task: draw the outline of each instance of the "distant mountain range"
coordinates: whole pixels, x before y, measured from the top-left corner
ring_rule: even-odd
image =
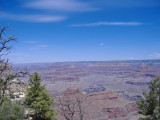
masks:
[[[44,63],[22,64],[17,64],[13,67],[21,69],[25,67],[29,68],[31,73],[38,71],[41,75],[43,79],[43,84],[46,84],[46,87],[50,94],[56,101],[59,96],[65,96],[64,94],[69,88],[71,92],[77,89],[83,93],[83,96],[85,96],[89,99],[83,104],[88,107],[86,112],[88,114],[86,119],[92,119],[92,117],[97,118],[94,120],[138,120],[139,116],[137,113],[137,110],[135,101],[142,97],[142,91],[148,91],[148,85],[150,84],[150,80],[154,78],[155,74],[160,74],[160,60],[128,60],[124,61],[92,61],[70,62],[62,62]],[[59,116],[59,120],[63,120],[63,116]],[[26,83],[28,78],[24,78],[24,80]],[[94,112],[94,116],[92,115]]]
[[[61,93],[68,88],[73,87],[79,88],[83,91],[87,93],[91,93],[96,92],[109,90],[120,91],[118,92],[123,91],[123,96],[130,96],[129,99],[132,99],[132,96],[133,96],[133,100],[135,100],[135,96],[140,95],[142,91],[142,90],[147,89],[148,83],[149,85],[150,80],[154,78],[155,74],[160,74],[160,60],[122,60],[118,61],[90,61],[68,62],[59,62],[47,63],[17,64],[13,67],[21,69],[25,67],[29,68],[31,73],[35,71],[38,71],[42,76],[44,80],[44,83],[47,84],[47,89],[50,91],[56,91],[57,93]],[[130,92],[132,95],[131,97]]]

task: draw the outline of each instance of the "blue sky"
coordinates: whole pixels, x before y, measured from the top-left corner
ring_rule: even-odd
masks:
[[[0,0],[0,25],[10,25],[10,29],[13,30],[10,34],[15,34],[18,40],[14,48],[9,56],[11,62],[16,63],[29,63],[44,62],[67,61],[94,61],[117,60],[152,59],[160,59],[160,0]]]

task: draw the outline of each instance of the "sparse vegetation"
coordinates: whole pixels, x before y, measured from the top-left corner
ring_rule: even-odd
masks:
[[[159,100],[160,94],[160,90],[159,92],[160,88],[159,90],[160,86],[160,78],[157,74],[155,78],[156,79],[154,79],[150,82],[149,89],[150,89],[149,93],[145,92],[143,92],[144,98],[138,101],[137,102],[137,103],[139,109],[139,113],[145,116],[143,117],[145,118],[140,118],[140,120],[159,120],[160,118],[160,98]]]
[[[12,35],[8,37],[6,36],[4,36],[7,31],[8,33],[8,27],[4,26],[3,26],[1,27],[0,28],[0,120],[22,120],[26,118],[25,112],[27,111],[30,113],[27,113],[27,114],[36,120],[51,120],[55,119],[55,112],[52,106],[53,104],[53,99],[49,97],[49,95],[46,90],[45,87],[46,86],[41,86],[41,80],[39,75],[37,74],[39,73],[34,73],[34,76],[31,76],[29,86],[27,90],[27,95],[25,99],[26,106],[31,109],[29,110],[28,111],[20,101],[18,103],[17,101],[12,99],[13,95],[11,90],[10,92],[10,88],[9,86],[10,82],[16,78],[21,77],[23,77],[28,74],[28,72],[26,68],[24,71],[14,71],[13,72],[12,67],[9,63],[9,59],[5,56],[8,55],[10,53],[12,46],[13,42],[16,41],[16,38]]]
[[[2,104],[0,108],[0,120],[21,120],[25,119],[26,115],[25,117],[25,110],[24,106],[17,104],[19,103],[8,101],[10,100],[5,100]]]
[[[75,95],[76,96],[72,95],[67,95],[67,97],[65,98],[61,98],[58,100],[58,104],[59,112],[64,118],[66,120],[84,120],[85,109],[84,108],[83,103],[85,99],[79,94]]]
[[[5,26],[1,26],[3,27],[0,27],[0,120],[21,120],[25,118],[24,111],[24,106],[19,104],[19,103],[11,101],[11,92],[9,86],[9,82],[14,79],[18,77],[22,77],[29,73],[28,72],[26,68],[24,71],[19,71],[17,72],[12,70],[12,66],[9,64],[9,60],[7,57],[7,56],[11,51],[13,42],[17,41],[14,35],[8,36],[6,35],[6,31],[8,34],[9,30],[10,32],[9,27]]]
[[[6,57],[10,52],[13,42],[17,41],[14,35],[8,37],[4,36],[5,32],[9,32],[8,27],[2,26],[0,29],[0,94],[0,120],[20,120],[29,119],[30,116],[34,120],[56,120],[56,113],[53,106],[53,100],[49,94],[46,90],[45,85],[41,85],[42,80],[39,74],[36,71],[33,76],[30,76],[29,83],[26,91],[26,95],[23,101],[12,101],[15,97],[9,87],[10,82],[14,79],[20,77],[24,77],[28,72],[26,68],[24,71],[13,71],[12,67],[9,63],[9,59]],[[137,104],[139,109],[139,113],[145,117],[139,120],[160,120],[160,76],[156,76],[154,80],[151,81],[151,83],[145,82],[138,82],[126,81],[125,84],[135,85],[140,86],[144,86],[149,84],[149,89],[150,89],[149,93],[147,92],[143,92],[144,98],[138,101],[137,100]],[[95,64],[94,68],[98,68],[99,72],[93,72],[93,65],[91,66],[86,65],[83,69],[78,68],[71,66],[63,70],[59,70],[57,66],[57,70],[53,70],[54,75],[59,77],[50,76],[56,79],[54,82],[62,79],[65,80],[67,79],[69,81],[80,80],[78,72],[89,77],[89,81],[92,74],[95,80],[95,73],[99,74],[98,79],[100,74],[105,79],[104,75],[111,73],[114,75],[115,71],[108,68],[109,63],[103,64],[106,68],[106,73],[103,71],[105,70]],[[84,99],[80,96],[73,97],[71,96],[66,99],[59,99],[58,107],[59,113],[64,119],[69,120],[83,120],[85,116],[84,105],[83,106]],[[106,87],[97,79],[98,83],[94,86],[90,86],[88,89],[84,90],[88,93],[105,91]],[[104,110],[103,113],[112,116],[110,113],[109,108],[101,108]],[[123,69],[132,71],[133,67],[129,65],[126,66],[123,62],[122,64],[128,69]],[[121,109],[117,107],[117,108],[112,109],[114,115],[114,110],[119,109],[119,111],[124,110],[129,110],[127,109]],[[122,76],[125,72],[118,72],[116,75]],[[152,74],[148,74],[150,71],[148,73],[142,75],[152,77],[153,73]],[[140,69],[142,70],[147,68],[141,65]],[[136,71],[137,76],[141,76],[142,74]],[[119,68],[115,70],[120,70],[120,66],[116,64],[117,68]],[[85,69],[90,71],[86,74],[82,73],[87,71]],[[68,73],[69,75],[63,77],[62,75]],[[21,82],[14,80],[15,84]],[[131,111],[137,110],[137,106],[136,109],[134,107]],[[111,66],[111,68],[115,69],[115,65]],[[123,116],[124,114],[119,113],[120,116]],[[108,96],[107,99],[111,99]],[[137,66],[134,67],[137,69]],[[19,93],[23,95],[23,93]],[[129,72],[125,73],[128,74]],[[51,74],[46,74],[49,75]]]

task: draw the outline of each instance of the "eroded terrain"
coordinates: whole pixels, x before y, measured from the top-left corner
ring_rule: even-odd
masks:
[[[160,60],[146,60],[142,61],[117,61],[95,62],[62,62],[52,63],[40,64],[36,64],[16,65],[19,67],[27,66],[30,68],[31,72],[36,71],[38,71],[42,76],[44,80],[43,82],[47,85],[47,89],[54,97],[62,93],[68,88],[78,88],[83,91],[87,93],[92,93],[96,92],[112,90],[117,92],[119,93],[126,98],[131,100],[135,100],[140,97],[143,90],[147,90],[150,80],[154,78],[155,74],[159,74],[160,72]]]
[[[38,71],[42,76],[43,80],[43,84],[46,84],[46,87],[53,98],[54,96],[55,102],[60,97],[64,97],[66,91],[69,87],[71,90],[77,89],[83,96],[88,97],[83,106],[88,106],[86,110],[87,116],[87,120],[91,119],[98,120],[136,120],[140,117],[137,113],[136,100],[142,97],[142,91],[148,91],[148,85],[150,84],[150,80],[154,79],[155,74],[160,74],[160,60],[143,60],[138,61],[117,61],[95,62],[62,62],[39,64],[20,64],[15,66],[19,68],[26,66],[30,68],[31,72]],[[60,120],[65,120],[60,115]],[[27,78],[25,78],[25,82],[27,82]]]

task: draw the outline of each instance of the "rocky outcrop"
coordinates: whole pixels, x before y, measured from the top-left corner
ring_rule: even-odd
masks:
[[[109,118],[114,118],[127,116],[127,114],[130,114],[128,113],[138,111],[136,103],[130,103],[122,107],[107,108],[103,108],[102,111],[104,113],[109,116],[107,117]]]
[[[66,96],[74,95],[80,93],[80,90],[77,88],[68,88],[64,93],[65,97]]]
[[[102,61],[96,62],[92,61],[86,62],[66,62],[42,64],[30,64],[26,66],[29,66],[31,69],[31,71],[37,71],[41,74],[45,81],[46,80],[59,81],[59,80],[64,81],[77,81],[81,80],[78,78],[86,76],[98,74],[99,75],[121,76],[128,77],[155,77],[153,76],[157,73],[158,74],[160,70],[160,60],[145,60],[143,61]],[[20,65],[15,65],[18,66],[19,68],[23,67]]]
[[[84,120],[111,120],[115,118],[116,119],[123,118],[121,119],[128,117],[128,115],[129,113],[131,117],[134,116],[137,111],[137,107],[135,102],[133,103],[131,103],[125,99],[119,96],[119,94],[113,91],[106,91],[94,93],[88,94],[82,94],[82,92],[78,89],[73,89],[69,88],[71,89],[67,89],[63,97],[62,97],[65,102],[65,98],[68,102],[69,100],[71,104],[75,102],[72,101],[76,99],[74,99],[75,96],[75,98],[80,96],[83,100],[82,105],[83,111],[85,112],[84,116]],[[60,120],[66,120],[63,118],[64,117],[59,115],[58,118]],[[77,117],[76,115],[75,117]],[[125,118],[124,120],[126,120]],[[133,113],[135,114],[132,114]]]
[[[97,86],[96,87],[92,86],[91,86],[83,91],[87,92],[85,93],[92,93],[104,91],[107,89],[102,85],[97,84]]]
[[[15,79],[11,81],[10,82],[8,86],[8,88],[12,93],[17,92],[24,92],[26,88],[27,85],[21,80],[19,79]]]
[[[131,81],[127,81],[124,83],[132,85],[145,86],[146,85],[147,86],[151,83],[149,82],[135,82]]]

